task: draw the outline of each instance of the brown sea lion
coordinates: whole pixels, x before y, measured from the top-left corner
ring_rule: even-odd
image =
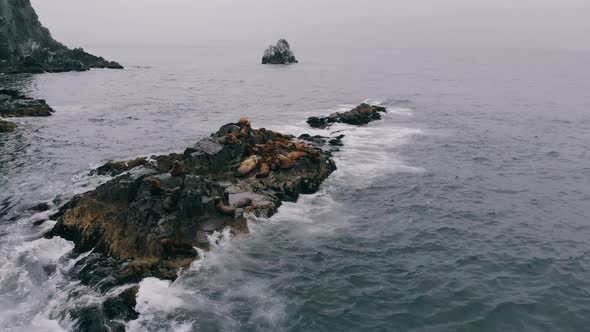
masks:
[[[296,143],[295,144],[296,150],[299,151],[307,152],[309,149],[309,145],[306,143],[302,142],[298,142]]]
[[[234,216],[235,214],[235,207],[230,206],[226,206],[223,201],[224,200],[218,199],[217,203],[216,204],[216,209],[223,215],[230,216]]]
[[[250,121],[246,118],[244,117],[239,119],[238,123],[242,128],[240,132],[241,135],[247,137],[250,135],[251,131],[251,126]]]
[[[252,199],[248,197],[244,197],[239,200],[234,204],[235,208],[243,208],[243,207],[252,205]]]
[[[269,165],[265,163],[262,163],[260,167],[260,171],[256,174],[256,178],[265,178],[269,176],[271,170]]]
[[[233,133],[231,133],[226,135],[225,135],[218,140],[219,143],[222,144],[227,145],[231,145],[238,144],[239,142],[238,135]]]
[[[181,176],[187,174],[188,172],[183,168],[178,160],[175,160],[173,164],[173,166],[171,170],[170,169],[170,174],[173,176]]]
[[[254,155],[253,155],[241,163],[237,171],[237,173],[241,176],[243,176],[249,173],[256,168],[256,167],[258,163],[258,156]]]
[[[161,195],[164,191],[161,184],[157,179],[153,178],[148,178],[147,180],[151,186],[150,187],[150,194],[156,196]]]
[[[293,159],[281,154],[277,156],[278,161],[279,159],[281,169],[289,169],[293,167],[294,165],[294,161]]]
[[[169,212],[173,210],[178,200],[178,197],[180,193],[180,187],[175,187],[168,196],[161,204],[162,209]]]
[[[294,151],[287,154],[287,158],[292,158],[290,159],[296,160],[301,158],[309,156],[308,155],[308,153],[301,151]]]

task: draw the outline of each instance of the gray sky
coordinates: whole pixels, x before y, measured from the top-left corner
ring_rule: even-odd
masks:
[[[263,47],[281,37],[286,37],[291,43],[300,47],[372,47],[376,46],[397,47],[478,47],[569,49],[590,49],[590,0],[206,0],[31,0],[43,23],[51,30],[55,38],[70,46],[105,46],[119,44],[143,44],[158,43],[202,45],[229,45]]]

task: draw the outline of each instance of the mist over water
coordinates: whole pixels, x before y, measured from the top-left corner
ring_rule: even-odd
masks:
[[[19,87],[35,97],[43,98],[57,110],[51,118],[18,118],[19,130],[0,139],[0,326],[9,331],[72,331],[90,329],[86,308],[103,308],[105,302],[123,288],[104,290],[84,286],[73,276],[83,258],[72,253],[73,244],[61,239],[42,239],[52,221],[34,227],[34,221],[48,217],[53,211],[35,215],[28,208],[45,200],[56,208],[77,193],[90,190],[108,179],[87,176],[90,169],[108,160],[179,151],[226,123],[247,115],[255,126],[297,134],[345,135],[343,148],[334,155],[338,168],[317,193],[283,205],[272,219],[251,220],[251,234],[232,238],[227,231],[212,240],[214,248],[172,282],[150,278],[141,281],[137,301],[138,318],[125,323],[127,331],[528,331],[533,330],[584,331],[590,316],[589,236],[590,134],[588,53],[577,51],[438,50],[377,48],[305,47],[292,43],[300,65],[271,67],[258,65],[264,46],[97,47],[92,51],[121,61],[128,69],[0,78],[1,85]],[[327,130],[312,130],[305,123],[306,117],[351,109],[365,100],[388,108],[384,119],[363,127],[336,125]]]

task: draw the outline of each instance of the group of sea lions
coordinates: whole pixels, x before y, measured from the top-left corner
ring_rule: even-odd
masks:
[[[256,171],[255,177],[260,179],[269,177],[271,173],[293,168],[299,160],[306,158],[314,162],[322,161],[322,151],[305,142],[293,140],[293,137],[262,128],[258,129],[252,129],[250,121],[246,118],[241,118],[237,123],[224,126],[225,130],[217,135],[217,143],[224,145],[230,145],[241,144],[245,146],[244,159],[235,170],[235,176],[244,177]],[[168,194],[161,204],[162,209],[169,212],[173,211],[180,197],[182,188],[164,189],[159,181],[153,177],[146,180],[150,183],[150,193],[155,196]],[[221,215],[234,216],[236,209],[253,204],[249,198],[227,206],[223,199],[219,198],[215,201],[215,206]],[[172,177],[179,177],[189,173],[178,160],[175,160],[169,172]]]
[[[250,122],[247,118],[241,118],[233,130],[217,139],[220,144],[229,145],[244,143],[248,144],[246,151],[247,158],[240,164],[236,171],[237,176],[245,176],[257,169],[256,178],[265,178],[269,176],[271,172],[294,167],[298,159],[307,158],[315,162],[319,162],[322,158],[321,150],[319,150],[307,143],[294,141],[288,136],[262,128],[258,129],[252,129]]]

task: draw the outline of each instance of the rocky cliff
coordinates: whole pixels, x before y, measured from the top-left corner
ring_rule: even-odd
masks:
[[[80,48],[72,50],[53,39],[48,29],[42,26],[35,11],[31,5],[30,0],[0,0],[0,73],[30,73],[76,71],[81,71],[93,68],[112,68],[121,69],[121,65],[87,53]]]

